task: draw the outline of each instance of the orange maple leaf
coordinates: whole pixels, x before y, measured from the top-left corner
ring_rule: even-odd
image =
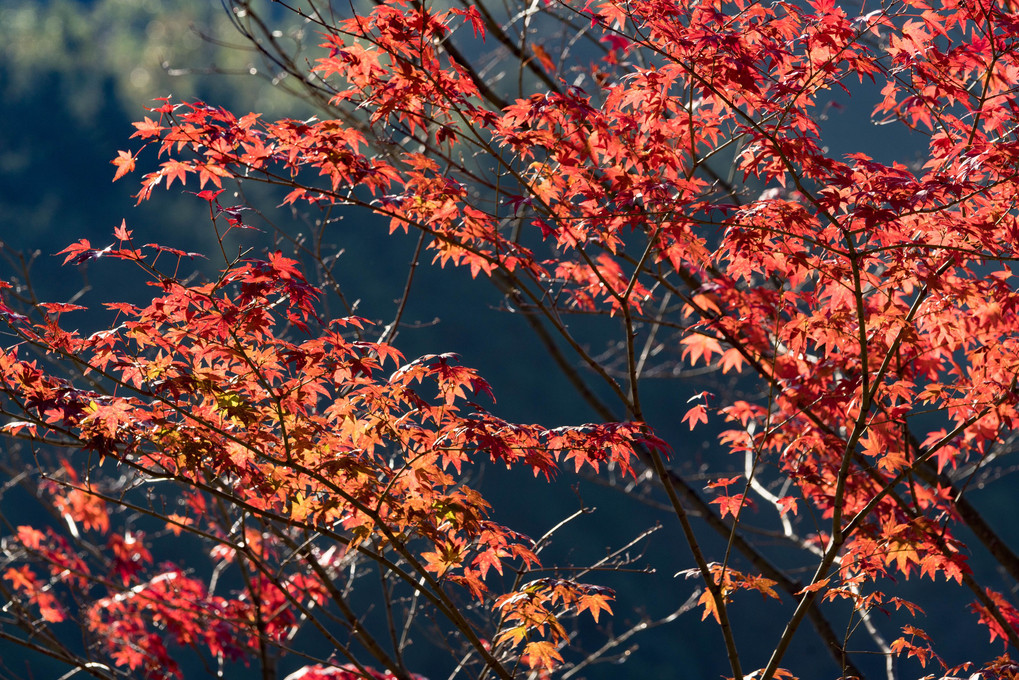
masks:
[[[114,182],[135,169],[135,156],[128,151],[118,150],[118,157],[111,161],[117,168],[113,180]]]

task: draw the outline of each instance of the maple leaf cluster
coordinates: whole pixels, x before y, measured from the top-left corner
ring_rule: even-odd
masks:
[[[275,252],[265,260],[238,261],[210,284],[188,285],[164,276],[153,281],[159,292],[146,307],[109,302],[117,317],[113,328],[84,337],[61,326],[58,316],[81,307],[41,304],[41,320],[7,314],[20,340],[0,354],[0,383],[22,416],[9,430],[23,438],[79,448],[101,467],[114,465],[137,484],[164,482],[186,489],[182,511],[163,515],[170,535],[193,534],[213,544],[210,556],[221,567],[240,565],[246,586],[233,596],[212,595],[207,584],[171,562],[155,564],[142,532],[113,533],[107,506],[133,507],[128,499],[83,479],[69,458],[39,486],[79,540],[84,533],[106,541],[102,571],[84,558],[79,546],[51,530],[17,527],[20,547],[4,574],[20,601],[37,608],[44,621],[59,622],[67,616],[51,588],[58,583],[74,590],[87,632],[101,642],[115,663],[156,678],[183,676],[167,645],[205,648],[214,658],[239,659],[266,642],[285,644],[309,609],[341,598],[331,582],[344,558],[360,553],[419,583],[415,587],[448,613],[456,609],[441,586],[456,583],[480,601],[488,596],[487,576],[503,573],[505,564],[539,565],[527,538],[488,519],[488,503],[464,482],[465,469],[485,459],[532,469],[549,477],[568,459],[576,469],[608,463],[630,471],[634,447],[654,440],[641,424],[611,424],[555,429],[508,423],[464,400],[475,392],[491,393],[486,382],[450,355],[428,355],[400,366],[401,353],[388,344],[351,340],[343,332],[366,324],[357,316],[322,322],[315,311],[320,292],[307,283],[294,261]],[[607,590],[563,580],[550,590],[528,586],[529,603],[503,599],[494,604],[507,621],[522,620],[504,640],[536,636],[552,649],[567,637],[564,628],[520,613],[534,606],[599,614],[612,596]],[[148,271],[164,247],[133,248],[132,233],[122,226],[104,256],[131,261]],[[21,356],[39,349],[83,366],[92,389],[49,374],[38,362]],[[531,667],[560,657],[553,651],[537,656],[533,640],[522,653],[531,655]],[[64,250],[69,263],[94,250],[84,240]],[[295,327],[309,334],[305,340],[288,340],[282,332]]]

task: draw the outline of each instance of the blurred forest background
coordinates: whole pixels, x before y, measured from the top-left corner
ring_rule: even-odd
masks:
[[[209,254],[205,273],[218,269],[216,238],[210,227],[207,204],[176,186],[133,208],[140,172],[112,184],[117,149],[136,149],[131,122],[143,118],[153,98],[200,99],[239,114],[258,111],[268,118],[305,118],[316,112],[287,91],[295,84],[278,79],[236,32],[229,12],[217,2],[154,0],[4,0],[0,5],[0,241],[24,259],[11,256],[0,264],[0,278],[30,276],[38,299],[92,305],[113,299],[138,300],[147,290],[117,262],[94,263],[86,269],[63,267],[53,254],[82,237],[104,247],[123,218],[140,240]],[[548,562],[589,563],[661,522],[666,526],[635,546],[634,572],[595,574],[591,580],[618,590],[617,620],[608,624],[622,631],[640,615],[662,616],[682,605],[696,585],[673,575],[693,563],[667,510],[611,489],[595,479],[564,475],[549,486],[495,469],[477,483],[494,507],[494,518],[535,538],[581,507],[594,508],[556,536]],[[592,418],[520,317],[503,308],[496,290],[460,271],[421,267],[396,345],[410,359],[425,353],[456,352],[492,384],[499,403],[487,406],[506,419],[557,425],[582,423]],[[385,324],[392,318],[404,286],[417,235],[387,235],[387,224],[359,211],[329,215],[334,224],[335,273],[346,300],[329,299],[329,314],[342,317],[348,310]],[[716,678],[726,666],[720,635],[693,610],[676,622],[628,642],[641,646],[637,665],[593,667],[586,677]],[[703,426],[693,436],[679,420],[687,405],[654,397],[654,382],[648,384],[649,422],[677,449],[673,461],[691,483],[742,466],[742,462],[712,458],[712,429]],[[256,209],[244,219],[263,231],[243,231],[231,247],[294,249],[288,242],[272,242],[274,226],[297,239],[324,216],[279,209],[280,196],[261,187],[243,186],[241,194],[223,204],[250,202]],[[837,105],[827,128],[833,143],[887,161],[889,153],[901,157],[902,143],[895,130],[874,128],[867,119],[839,118]],[[779,610],[763,601],[754,621],[737,621],[738,636],[749,642],[758,637],[762,655],[774,643],[768,623]],[[279,38],[312,60],[318,36],[279,10]],[[821,677],[834,677],[835,667],[808,630],[794,644],[801,659],[817,657]],[[687,375],[689,396],[706,389],[735,392],[743,386],[717,374]],[[945,611],[927,611],[931,629],[938,617],[957,615],[959,604],[946,597]],[[1007,498],[976,496],[990,517]],[[143,173],[156,167],[152,153],[138,159]],[[985,641],[957,640],[960,655]],[[857,111],[868,110],[868,92],[861,91]],[[79,320],[84,328],[103,322],[99,316]],[[702,531],[710,551],[718,540]],[[946,588],[925,582],[916,587]]]

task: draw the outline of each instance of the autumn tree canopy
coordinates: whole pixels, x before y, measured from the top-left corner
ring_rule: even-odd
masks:
[[[0,501],[0,639],[57,661],[69,676],[181,678],[200,669],[230,677],[415,678],[419,650],[431,650],[448,678],[587,677],[604,661],[641,663],[631,644],[653,628],[675,638],[701,628],[719,645],[704,667],[730,678],[1019,677],[1018,557],[1009,543],[1011,519],[987,510],[1008,500],[1019,377],[1019,311],[1013,263],[1019,255],[1018,14],[1011,3],[986,0],[859,3],[651,0],[469,4],[400,0],[287,6],[309,50],[277,30],[269,6],[235,0],[229,10],[260,65],[318,115],[278,121],[205,102],[159,98],[114,159],[114,180],[139,182],[138,202],[161,190],[185,191],[206,204],[219,251],[193,254],[124,220],[102,244],[84,238],[60,251],[67,267],[130,269],[148,280],[143,304],[105,290],[101,329],[82,328],[79,304],[36,299],[26,271],[9,271],[0,308],[6,326],[0,372],[6,443]],[[469,272],[472,286],[494,286],[520,332],[530,331],[591,414],[589,423],[521,423],[502,418],[486,379],[451,354],[402,355],[398,335],[419,262]],[[550,517],[545,536],[525,536],[484,499],[484,467],[524,470],[535,489],[570,476],[614,488],[619,503],[656,507],[669,541],[686,543],[680,559],[640,551],[651,528],[632,526],[633,541],[589,562],[548,562],[542,552],[569,517]],[[365,237],[330,218],[354,207],[376,216],[359,226],[417,238],[413,263],[392,263],[407,285],[394,309],[329,313],[345,295],[323,244]],[[867,154],[831,137],[826,121],[835,106],[896,132],[901,146]],[[607,579],[641,579],[651,570],[676,576],[652,595],[668,612],[653,615],[605,585]],[[278,207],[251,211],[236,183],[279,188]],[[947,597],[959,602],[950,630],[926,612]],[[824,649],[825,669],[791,651],[798,644]],[[968,657],[941,650],[967,639]]]

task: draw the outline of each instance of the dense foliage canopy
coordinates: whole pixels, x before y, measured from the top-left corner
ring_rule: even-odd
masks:
[[[322,45],[310,63],[288,52],[259,2],[230,5],[238,30],[319,115],[277,121],[196,101],[159,99],[113,162],[116,181],[141,174],[138,202],[182,185],[206,206],[219,246],[214,273],[191,273],[197,255],[122,222],[108,246],[82,239],[62,250],[66,266],[132,267],[152,286],[141,304],[108,292],[102,329],[77,328],[78,304],[37,300],[23,272],[1,284],[7,334],[0,365],[7,449],[1,503],[35,498],[53,513],[46,521],[5,513],[0,556],[0,636],[95,677],[183,677],[196,662],[226,673],[246,663],[272,678],[293,658],[305,665],[292,678],[413,678],[420,672],[412,643],[440,651],[448,677],[572,677],[630,656],[629,641],[653,627],[714,626],[721,653],[706,666],[733,678],[817,677],[813,661],[799,665],[790,645],[812,635],[829,654],[828,677],[897,676],[896,665],[933,676],[1017,677],[1019,563],[1002,522],[981,510],[980,493],[1011,471],[1019,376],[1019,309],[1013,263],[1019,255],[1018,14],[1009,2],[905,0],[860,7],[830,2],[651,0],[442,5],[412,0],[382,0],[369,5],[291,7]],[[404,358],[396,341],[419,261],[468,271],[472,287],[492,284],[595,415],[584,425],[520,423],[499,416],[487,381],[448,353]],[[623,501],[665,508],[665,529],[688,548],[684,558],[632,554],[652,529],[632,526],[636,539],[588,562],[546,562],[542,550],[562,526],[535,540],[497,520],[480,487],[479,470],[489,464],[528,472],[534,484],[581,475],[616,489]],[[346,298],[325,243],[343,241],[335,215],[353,207],[380,216],[392,235],[418,234],[402,297],[383,325],[350,311],[332,319],[326,301]],[[900,131],[901,147],[865,153],[831,142],[824,123],[836,103]],[[600,576],[642,578],[644,564],[679,577],[655,596],[669,611],[652,616],[603,585]],[[925,622],[924,611],[951,592],[969,601],[950,634],[968,641],[967,659],[941,654],[947,631]],[[282,186],[280,220],[261,215],[230,189],[235,182]],[[712,478],[695,479],[690,440],[703,433],[712,446]],[[279,223],[299,214],[313,229],[302,234]],[[691,380],[706,373],[713,385],[692,395]],[[205,550],[190,557],[168,547],[194,544]]]

